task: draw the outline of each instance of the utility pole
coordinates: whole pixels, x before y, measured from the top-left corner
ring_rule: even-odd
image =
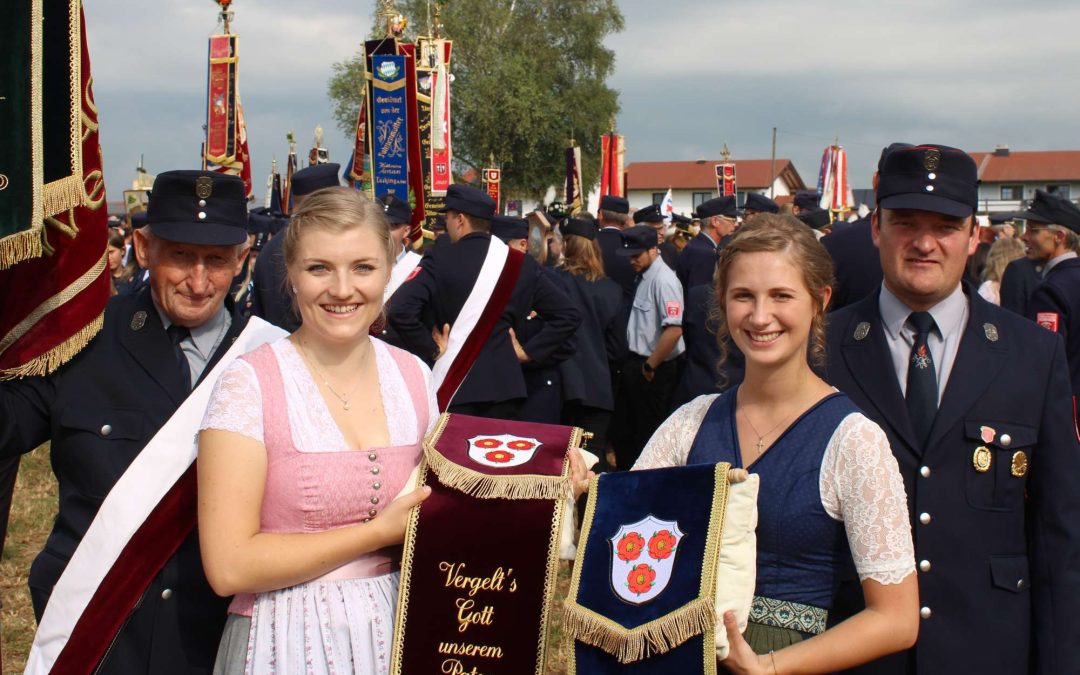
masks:
[[[777,127],[772,127],[772,146],[770,170],[770,178],[769,195],[770,199],[774,199],[774,195],[776,175],[775,169],[776,151]]]

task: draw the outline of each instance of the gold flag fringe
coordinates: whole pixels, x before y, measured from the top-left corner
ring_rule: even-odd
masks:
[[[80,352],[101,329],[103,325],[104,311],[99,316],[63,342],[47,352],[16,368],[0,370],[0,381],[16,379],[25,377],[46,375],[54,371],[67,362]]]
[[[56,215],[84,204],[87,199],[85,188],[82,178],[78,176],[70,176],[45,184],[43,188],[42,200],[43,212],[44,217]]]
[[[570,479],[565,476],[520,475],[498,476],[484,474],[459,465],[451,461],[429,445],[425,444],[424,457],[429,467],[437,476],[440,482],[449,487],[479,499],[503,499],[516,500],[529,499],[556,500],[572,497],[572,487]]]
[[[0,270],[6,269],[22,261],[40,257],[43,253],[42,232],[43,224],[39,222],[27,230],[21,231],[0,239]]]
[[[664,654],[693,638],[715,627],[716,618],[713,598],[697,598],[678,609],[657,619],[632,629],[628,629],[613,621],[575,603],[567,603],[563,610],[564,630],[573,638],[598,648],[616,658],[622,664],[634,663],[654,654]]]

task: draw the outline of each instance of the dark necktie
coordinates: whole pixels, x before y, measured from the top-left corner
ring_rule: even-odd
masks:
[[[913,312],[907,320],[916,332],[908,366],[906,401],[910,421],[920,446],[925,443],[931,429],[938,405],[938,391],[935,366],[928,345],[928,337],[935,325],[933,317],[927,312]]]
[[[181,346],[182,341],[190,336],[189,328],[173,324],[166,329],[166,331],[173,345],[175,358],[182,377],[182,381],[186,391],[191,391],[191,373],[189,364]]]

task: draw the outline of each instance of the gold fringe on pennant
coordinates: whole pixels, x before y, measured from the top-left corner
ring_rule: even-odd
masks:
[[[570,478],[566,476],[521,475],[517,476],[495,476],[481,473],[459,465],[449,460],[430,445],[424,444],[424,458],[431,470],[437,475],[440,482],[449,487],[479,499],[505,499],[516,500],[531,499],[558,500],[572,497],[572,487]]]
[[[25,377],[46,375],[54,371],[78,354],[97,334],[103,326],[104,313],[100,313],[97,318],[63,342],[47,352],[16,368],[0,370],[0,381],[16,379]]]
[[[39,221],[29,229],[15,233],[0,239],[0,270],[6,269],[22,261],[39,257],[43,254],[42,233],[43,226]]]
[[[664,654],[694,637],[715,628],[716,618],[713,598],[698,598],[662,617],[632,629],[628,629],[613,621],[575,603],[567,603],[563,611],[564,630],[573,638],[598,648],[614,657],[622,664],[634,663],[655,654]]]
[[[84,184],[80,176],[69,176],[44,185],[42,199],[44,216],[49,217],[83,205],[87,197]]]

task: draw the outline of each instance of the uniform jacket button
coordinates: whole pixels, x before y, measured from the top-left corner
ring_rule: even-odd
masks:
[[[103,437],[107,437],[111,434],[113,429],[110,424],[105,424],[100,428],[100,433]]]
[[[920,475],[924,478],[930,477],[931,473],[931,469],[927,466],[923,465],[920,469]]]
[[[1012,440],[1011,435],[1005,434],[1000,435],[1000,442],[1003,447],[1010,447]]]
[[[931,565],[930,561],[926,560],[922,560],[919,564],[919,569],[923,572],[929,572],[931,569]]]
[[[164,600],[168,600],[172,597],[173,593],[172,589],[166,588],[161,593],[161,598]]]
[[[919,518],[920,524],[927,525],[931,523],[932,518],[930,514],[925,512],[920,514]]]
[[[922,607],[920,610],[920,616],[923,620],[931,618],[932,614],[932,610],[928,607]]]

